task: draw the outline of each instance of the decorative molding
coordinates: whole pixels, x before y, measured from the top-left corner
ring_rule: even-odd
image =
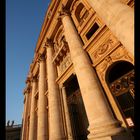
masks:
[[[52,15],[52,11],[50,10],[47,15],[47,17],[49,20]]]
[[[120,61],[127,61],[131,63],[133,62],[133,60],[129,55],[128,51],[122,46],[119,47],[115,50],[110,55],[106,56],[106,58],[100,63],[96,66],[96,69],[98,74],[102,81],[105,81],[105,75],[108,68],[110,66],[115,62]]]
[[[75,6],[76,8],[79,3],[79,0],[74,0],[72,3],[71,7],[70,8],[71,13],[75,8]]]
[[[127,92],[129,90],[134,90],[134,70],[131,71],[120,78],[116,80],[112,83],[110,85],[110,90],[111,90],[113,94],[120,94],[124,92]]]
[[[128,51],[122,46],[119,46],[121,47],[117,47],[119,48],[117,49],[110,55],[113,61],[121,60],[125,60],[130,62],[134,61],[133,60],[129,55]]]
[[[102,44],[96,49],[98,50],[95,50],[94,54],[93,52],[93,57],[94,61],[97,61],[95,59],[101,58],[100,57],[108,52],[114,48],[116,43],[116,41],[112,36],[110,37]]]
[[[55,53],[53,55],[53,62],[55,62],[58,66],[62,60],[63,62],[63,59],[66,55],[68,51],[69,53],[68,43],[66,41],[64,36],[62,36],[61,41],[58,47],[57,48],[54,44]]]
[[[69,52],[60,64],[59,66],[60,74],[63,73],[72,62],[71,59]]]
[[[100,74],[99,75],[104,82],[104,78],[105,72],[107,69],[112,63],[112,58],[109,56],[107,56],[102,63],[97,66],[96,69]]]

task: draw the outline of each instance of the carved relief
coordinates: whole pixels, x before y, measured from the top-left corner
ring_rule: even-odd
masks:
[[[105,82],[105,74],[109,66],[113,64],[114,62],[123,60],[124,61],[130,61],[128,62],[133,63],[133,59],[129,56],[129,54],[126,49],[122,46],[119,47],[111,54],[106,57],[101,63],[96,66],[96,69],[99,76],[101,80]]]
[[[115,49],[116,45],[118,42],[115,37],[111,36],[108,38],[98,47],[97,48],[92,54],[92,58],[94,62],[94,66],[95,65],[101,61],[105,56],[106,55],[114,49]]]
[[[103,81],[104,79],[105,72],[109,66],[113,63],[112,60],[113,59],[109,56],[107,56],[101,64],[96,67],[97,72],[101,73],[98,75],[100,76]]]
[[[132,62],[133,60],[129,55],[128,51],[122,46],[120,47],[116,50],[110,55],[113,61],[121,60],[122,59],[127,61]]]
[[[66,69],[67,67],[68,69],[68,66],[72,63],[71,58],[69,52],[60,64],[59,67],[60,73],[64,72]]]
[[[62,61],[60,60],[64,58],[62,57],[66,55],[65,54],[69,51],[67,42],[66,41],[64,36],[62,36],[60,41],[59,45],[55,44],[54,49],[58,48],[56,49],[58,50],[54,53],[53,57],[53,61]]]
[[[101,55],[107,51],[109,47],[111,47],[113,43],[113,40],[112,39],[108,39],[105,44],[104,44],[99,48],[97,52],[98,52],[98,55]]]
[[[129,89],[131,96],[132,94],[133,99],[134,97],[134,70],[131,71],[120,78],[116,80],[112,83],[110,85],[110,89],[113,94],[118,95],[128,91]]]
[[[63,28],[63,26],[60,26],[57,31],[54,38],[54,53],[56,54],[59,50],[61,46],[61,42],[62,44],[61,40],[63,36],[63,31],[64,33]]]

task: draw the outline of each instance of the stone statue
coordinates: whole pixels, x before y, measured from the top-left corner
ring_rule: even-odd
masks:
[[[7,126],[9,126],[10,120],[7,121]]]
[[[12,127],[14,124],[14,119],[11,124]]]

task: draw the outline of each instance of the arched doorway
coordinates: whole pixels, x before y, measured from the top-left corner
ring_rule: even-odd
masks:
[[[106,81],[113,96],[123,117],[126,124],[133,134],[134,128],[134,66],[130,62],[124,61],[117,61],[109,67],[106,73]]]

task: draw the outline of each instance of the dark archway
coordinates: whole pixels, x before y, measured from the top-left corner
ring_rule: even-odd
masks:
[[[105,76],[107,84],[108,85],[111,92],[117,104],[120,111],[121,112],[125,122],[130,130],[135,131],[133,130],[134,126],[134,66],[130,62],[124,61],[117,61],[109,67],[106,73],[106,76]]]
[[[125,74],[134,69],[134,67],[130,62],[124,61],[118,61],[116,62],[109,67],[106,73],[106,81],[109,83],[111,83]]]

